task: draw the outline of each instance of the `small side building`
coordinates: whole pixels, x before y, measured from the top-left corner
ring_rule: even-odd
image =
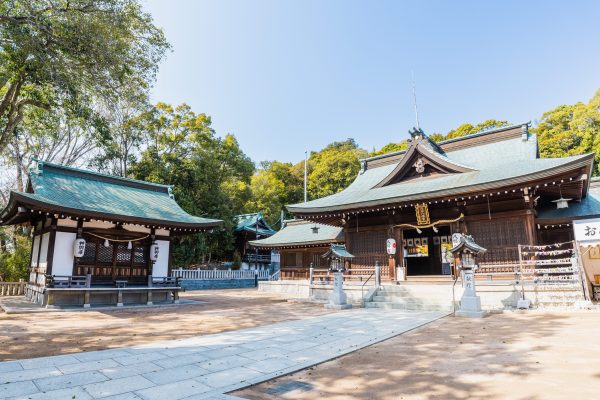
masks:
[[[315,268],[328,268],[327,261],[320,257],[329,250],[331,244],[344,244],[344,228],[301,220],[289,220],[285,222],[285,227],[268,238],[257,240],[249,241],[249,245],[258,249],[279,252],[280,264],[280,279],[308,279],[310,264]]]
[[[81,305],[88,307],[93,304],[153,303],[159,301],[177,300],[178,282],[170,277],[173,236],[210,230],[221,225],[221,220],[196,217],[187,213],[175,202],[171,186],[112,176],[40,161],[39,160],[29,174],[26,192],[11,191],[8,205],[0,213],[0,225],[26,224],[32,227],[32,243],[29,280],[26,291],[27,298],[42,305]]]
[[[267,250],[261,249],[257,251],[249,246],[248,241],[253,240],[270,237],[276,233],[265,220],[262,212],[253,213],[238,215],[236,217],[237,224],[235,230],[235,247],[242,259],[243,264],[247,268],[265,267],[271,264],[271,252]]]

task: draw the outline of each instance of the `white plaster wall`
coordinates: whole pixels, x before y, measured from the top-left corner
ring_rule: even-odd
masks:
[[[159,254],[157,259],[153,267],[152,275],[159,277],[164,277],[168,275],[169,250],[170,241],[157,240],[156,242],[159,247]]]
[[[59,226],[76,228],[77,226],[77,221],[70,219],[66,218],[64,219],[58,219],[57,221],[57,225]]]
[[[39,263],[38,267],[44,269],[47,267],[47,266],[48,245],[49,241],[50,233],[46,233],[42,235],[40,252],[39,257]]]
[[[56,232],[55,244],[53,257],[52,270],[52,274],[55,275],[72,276],[74,256],[73,254],[74,242],[76,238],[76,234],[67,232]]]
[[[31,267],[37,267],[37,263],[39,250],[39,246],[40,236],[36,235],[33,240],[33,245],[31,261]]]

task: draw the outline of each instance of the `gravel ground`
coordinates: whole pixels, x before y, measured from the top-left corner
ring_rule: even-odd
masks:
[[[258,292],[254,289],[231,289],[227,290],[210,290],[182,293],[182,298],[200,301],[204,303],[173,306],[107,311],[53,312],[30,314],[14,314],[8,315],[0,312],[0,361],[64,354],[76,352],[131,346],[152,342],[235,330],[323,314],[330,312],[321,305],[288,303],[280,297]]]
[[[524,400],[569,399],[600,399],[600,312],[517,313],[494,314],[484,319],[468,319],[448,317],[389,340],[294,374],[280,378],[231,394],[252,400],[289,399],[411,399],[520,399]]]

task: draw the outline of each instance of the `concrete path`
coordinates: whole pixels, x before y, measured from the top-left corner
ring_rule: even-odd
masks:
[[[136,347],[89,352],[0,363],[0,399],[29,399],[33,400],[72,399],[78,400],[93,399],[119,400],[142,399],[148,400],[163,399],[226,399],[225,393],[315,365],[392,337],[447,315],[444,311],[415,311],[358,309],[241,330],[145,345]]]

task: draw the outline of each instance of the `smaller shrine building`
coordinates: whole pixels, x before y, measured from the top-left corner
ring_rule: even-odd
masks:
[[[46,306],[103,304],[148,303],[177,300],[178,282],[170,277],[172,248],[172,240],[175,236],[207,231],[220,226],[223,221],[193,216],[186,212],[176,203],[170,186],[102,174],[41,161],[30,171],[25,192],[12,191],[7,206],[0,213],[0,225],[26,224],[32,227],[32,243],[29,280],[25,295],[32,301]]]

